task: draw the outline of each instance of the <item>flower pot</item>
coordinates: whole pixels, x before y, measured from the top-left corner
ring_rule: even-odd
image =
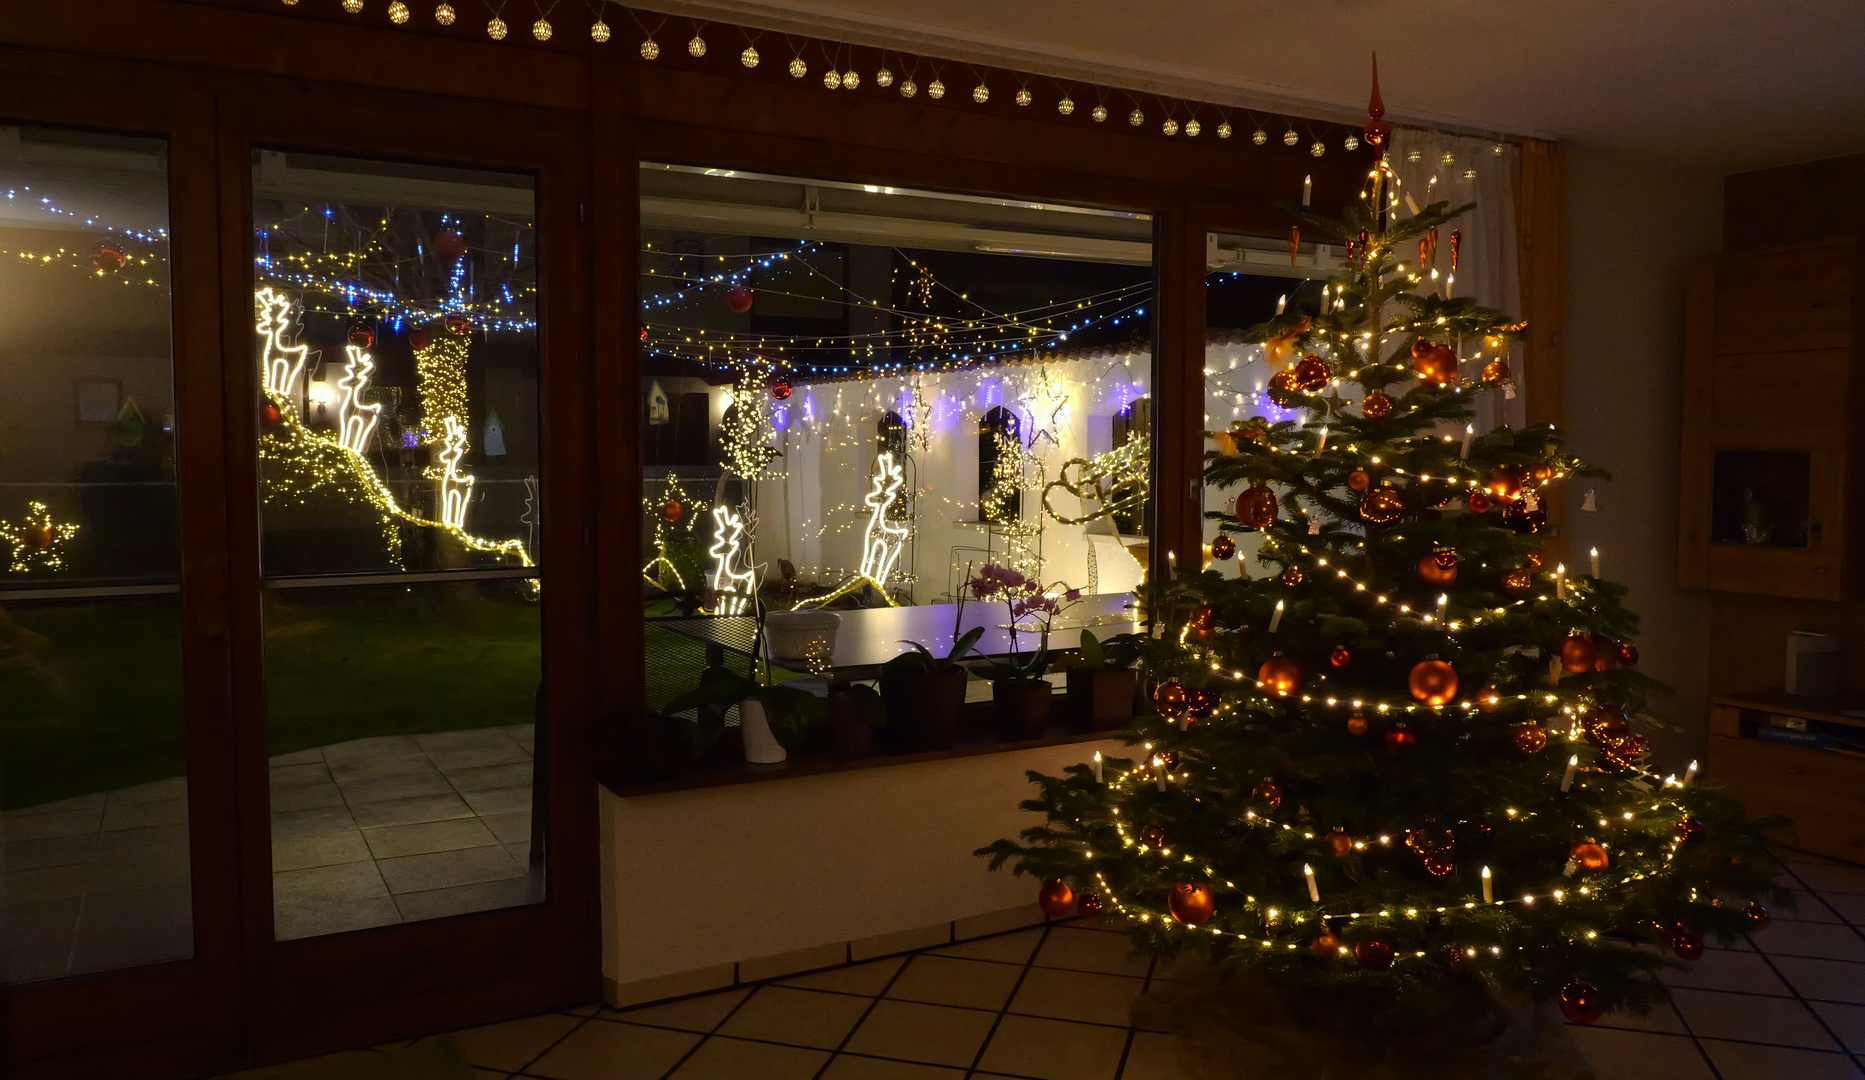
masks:
[[[833,751],[839,759],[859,759],[872,756],[875,738],[874,731],[862,718],[852,695],[845,690],[838,691],[832,689],[828,697],[828,710],[827,727]]]
[[[776,739],[769,726],[767,715],[762,702],[748,697],[738,703],[741,731],[743,739],[745,758],[748,763],[761,764],[781,763],[787,759],[787,751]]]
[[[883,671],[880,688],[887,711],[888,721],[885,730],[901,748],[910,751],[949,749],[956,743],[960,719],[963,713],[968,673],[960,666],[936,673]]]
[[[1044,735],[1052,704],[1053,686],[1044,679],[1002,679],[993,683],[993,713],[999,737],[1002,741],[1022,741],[1040,738]]]
[[[1078,730],[1111,730],[1123,727],[1133,717],[1135,696],[1138,684],[1138,673],[1135,669],[1098,671],[1068,670],[1066,690],[1070,725]]]
[[[798,611],[772,612],[766,616],[764,632],[773,659],[817,661],[826,667],[833,657],[840,616],[832,611]]]

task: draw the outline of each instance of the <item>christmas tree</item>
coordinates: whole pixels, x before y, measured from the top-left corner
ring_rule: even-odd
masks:
[[[1349,261],[1314,301],[1293,306],[1251,332],[1278,370],[1268,394],[1292,419],[1254,419],[1214,436],[1206,483],[1237,491],[1212,555],[1234,557],[1232,534],[1260,533],[1262,577],[1189,571],[1151,588],[1145,661],[1154,708],[1125,731],[1135,755],[1033,777],[1046,823],[979,851],[1039,879],[1045,911],[1127,916],[1136,946],[1171,957],[1190,951],[1252,976],[1320,1021],[1367,1033],[1442,1028],[1496,1002],[1555,1003],[1576,1023],[1658,1001],[1657,968],[1700,956],[1706,934],[1727,940],[1765,923],[1774,868],[1757,823],[1699,779],[1657,776],[1635,725],[1658,723],[1646,704],[1665,688],[1639,672],[1624,587],[1559,565],[1544,508],[1548,484],[1603,473],[1568,453],[1551,425],[1471,433],[1472,398],[1508,387],[1507,349],[1525,325],[1449,292],[1435,266],[1438,235],[1470,206],[1411,208],[1382,158],[1341,219],[1303,214],[1305,226],[1348,241]],[[1384,150],[1376,95],[1367,141]]]

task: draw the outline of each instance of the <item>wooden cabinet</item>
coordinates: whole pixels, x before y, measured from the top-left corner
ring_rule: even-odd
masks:
[[[1865,583],[1855,557],[1865,545],[1865,492],[1848,492],[1852,477],[1865,470],[1865,422],[1853,404],[1861,390],[1865,286],[1860,243],[1850,240],[1732,253],[1694,263],[1687,280],[1684,402],[1679,545],[1680,583],[1687,587],[1833,600],[1856,594]]]
[[[1815,702],[1772,690],[1713,698],[1706,774],[1742,803],[1750,817],[1781,815],[1793,820],[1792,847],[1856,862],[1865,862],[1865,754],[1776,743],[1757,737],[1756,730],[1786,717],[1802,721],[1812,730],[1856,730],[1865,740],[1865,719],[1846,715],[1839,710],[1861,711],[1857,700]]]

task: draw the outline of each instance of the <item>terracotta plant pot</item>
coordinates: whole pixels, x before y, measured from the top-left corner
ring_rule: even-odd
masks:
[[[1052,705],[1053,686],[1045,680],[1004,679],[993,682],[993,712],[999,738],[1004,741],[1022,741],[1040,738],[1044,735]]]
[[[955,745],[964,706],[968,674],[963,668],[955,667],[943,672],[936,673],[883,671],[880,687],[888,718],[885,730],[893,742],[909,752],[948,749]]]
[[[1114,730],[1125,726],[1134,714],[1134,700],[1138,685],[1138,673],[1135,669],[1098,671],[1070,670],[1067,674],[1067,708],[1071,726],[1078,730]]]

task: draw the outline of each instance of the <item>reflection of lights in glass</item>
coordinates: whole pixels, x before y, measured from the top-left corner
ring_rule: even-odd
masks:
[[[746,529],[745,518],[733,508],[721,506],[713,508],[714,528],[714,541],[709,551],[714,561],[709,583],[713,594],[713,614],[737,615],[745,612],[755,594],[755,571],[747,567],[742,572],[735,568],[741,561]]]

